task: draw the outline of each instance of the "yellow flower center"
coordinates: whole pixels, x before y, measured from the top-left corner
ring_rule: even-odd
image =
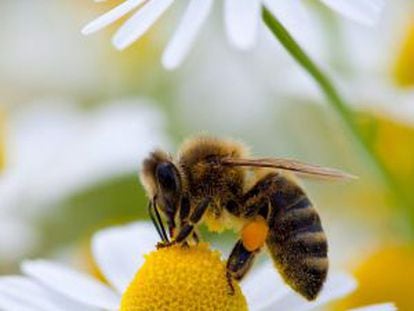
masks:
[[[402,46],[397,59],[394,70],[394,77],[396,82],[399,86],[406,87],[414,86],[414,23],[410,25],[408,30]]]
[[[338,305],[337,304],[332,310],[346,310],[357,306],[389,301],[395,303],[399,310],[414,310],[413,290],[414,286],[414,246],[399,246],[397,247],[388,247],[380,250],[368,258],[357,267],[354,274],[358,281],[358,289]]]
[[[219,252],[210,250],[207,244],[201,243],[196,246],[187,247],[174,246],[157,250],[152,252],[146,256],[146,260],[123,295],[120,310],[125,311],[155,310],[159,311],[168,310],[228,310],[240,311],[247,310],[247,303],[236,281],[232,281],[234,290],[232,294],[226,275],[225,263],[221,260]]]

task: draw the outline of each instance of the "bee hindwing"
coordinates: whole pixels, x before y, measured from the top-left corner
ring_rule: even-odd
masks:
[[[268,219],[269,225],[269,234],[266,243],[271,256],[276,266],[287,284],[299,293],[309,300],[314,300],[320,291],[326,278],[328,270],[327,243],[325,235],[322,228],[319,216],[308,198],[300,187],[292,181],[280,175],[273,176],[274,190],[270,195],[270,199],[271,211]]]

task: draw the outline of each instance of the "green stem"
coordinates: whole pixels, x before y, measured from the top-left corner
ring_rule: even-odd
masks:
[[[362,150],[367,159],[380,175],[387,186],[394,194],[399,203],[409,211],[409,203],[404,198],[397,183],[377,155],[373,153],[369,145],[365,140],[358,127],[355,121],[352,110],[349,109],[345,102],[340,96],[333,83],[328,77],[306,53],[292,37],[287,30],[267,8],[263,6],[262,15],[264,22],[278,40],[287,50],[291,55],[314,79],[326,96],[329,102],[346,125]]]

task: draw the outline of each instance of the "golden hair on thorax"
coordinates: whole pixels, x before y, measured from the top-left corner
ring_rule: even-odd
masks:
[[[210,230],[217,231],[232,229],[240,233],[240,238],[235,244],[227,262],[227,270],[230,292],[232,288],[232,281],[242,279],[252,266],[255,257],[265,246],[276,267],[288,285],[309,300],[315,299],[324,284],[328,271],[327,242],[318,213],[304,191],[292,177],[292,173],[322,178],[341,179],[352,178],[352,176],[334,169],[304,163],[294,160],[278,158],[251,158],[245,145],[239,142],[206,136],[200,136],[185,140],[175,158],[160,150],[153,152],[144,160],[140,175],[141,181],[148,194],[150,215],[162,240],[157,247],[167,247],[174,244],[186,245],[198,243],[200,239],[197,229],[199,224],[205,223]],[[168,232],[163,228],[166,221]]]

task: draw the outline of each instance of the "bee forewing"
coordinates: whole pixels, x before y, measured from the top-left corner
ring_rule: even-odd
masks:
[[[268,158],[246,159],[228,158],[222,159],[222,164],[232,166],[246,166],[255,167],[272,168],[291,171],[294,172],[312,177],[326,178],[331,179],[338,179],[342,180],[349,179],[355,179],[358,177],[339,170],[301,162],[296,160],[279,158]]]

